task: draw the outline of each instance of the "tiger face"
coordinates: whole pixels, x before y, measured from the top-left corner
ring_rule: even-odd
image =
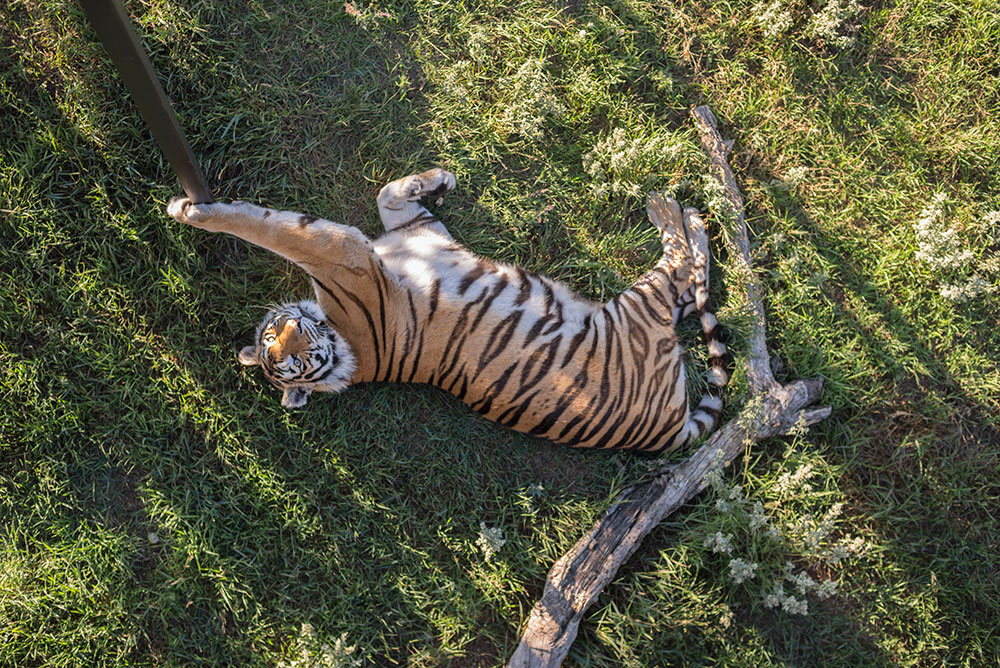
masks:
[[[304,407],[312,391],[339,392],[349,385],[356,366],[355,358],[350,347],[342,336],[327,324],[324,313],[316,302],[304,300],[299,302],[285,303],[270,310],[257,328],[254,345],[243,348],[239,355],[240,363],[249,366],[261,365],[268,381],[284,391],[281,403],[286,408]]]

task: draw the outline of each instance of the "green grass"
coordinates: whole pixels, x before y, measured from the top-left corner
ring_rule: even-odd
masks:
[[[555,276],[593,298],[608,298],[640,275],[656,258],[655,240],[635,193],[657,187],[704,208],[704,166],[686,109],[709,103],[737,144],[732,160],[747,199],[757,269],[766,286],[770,346],[782,379],[822,375],[833,416],[804,436],[760,443],[726,479],[788,522],[846,504],[833,535],[864,538],[865,553],[833,567],[790,544],[753,552],[772,570],[784,562],[840,583],[838,593],[799,617],[762,606],[761,578],[736,586],[703,539],[730,525],[708,494],[657,527],[588,614],[566,665],[985,666],[999,664],[1000,300],[995,292],[958,305],[939,295],[948,278],[918,260],[913,225],[938,191],[948,194],[946,220],[976,255],[971,266],[996,284],[1000,236],[981,221],[1000,206],[1000,15],[991,4],[921,0],[863,5],[849,47],[831,47],[810,32],[809,19],[822,3],[791,2],[793,25],[769,37],[747,0],[568,2],[355,2],[356,18],[339,2],[149,2],[127,3],[216,193],[310,212],[379,233],[373,195],[387,181],[437,163],[457,173],[461,186],[439,209],[455,236],[478,252]],[[496,666],[509,656],[551,563],[590,526],[614,493],[646,471],[650,460],[627,455],[578,452],[503,431],[431,387],[370,384],[287,413],[261,375],[235,361],[267,303],[310,293],[302,273],[270,253],[168,221],[163,206],[180,189],[75,4],[52,0],[14,0],[0,8],[0,235],[0,664],[13,666],[200,665],[272,666],[294,658],[301,625],[311,623],[320,644],[343,639],[367,665]],[[773,492],[777,479],[805,462],[814,466],[811,491],[782,502]],[[746,330],[720,270],[712,291],[739,350]],[[503,529],[509,542],[488,562],[476,545],[480,522]],[[638,148],[635,159],[619,164],[605,140],[617,129]],[[746,397],[738,371],[729,413]],[[718,259],[725,266],[718,225],[709,220]]]

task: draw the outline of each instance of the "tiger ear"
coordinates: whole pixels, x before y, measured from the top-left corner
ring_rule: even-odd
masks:
[[[253,346],[245,346],[240,352],[238,356],[240,363],[247,366],[254,366],[259,364],[256,353],[256,348]]]

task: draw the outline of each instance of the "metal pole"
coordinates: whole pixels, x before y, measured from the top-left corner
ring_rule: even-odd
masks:
[[[178,177],[187,196],[195,203],[212,202],[211,191],[177,120],[176,116],[120,0],[80,0],[92,26],[96,31],[163,153]]]

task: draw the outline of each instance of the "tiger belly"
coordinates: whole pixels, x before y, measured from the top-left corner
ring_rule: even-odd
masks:
[[[401,239],[397,246],[378,249],[384,262],[411,289],[406,307],[390,328],[389,351],[381,356],[392,365],[370,379],[430,383],[450,392],[484,416],[506,427],[576,447],[626,448],[657,452],[673,446],[673,436],[682,435],[688,412],[680,347],[670,322],[640,314],[641,306],[615,300],[605,306],[579,297],[562,284],[515,267],[477,257],[463,247],[435,235],[415,235]]]
[[[515,430],[578,447],[634,449],[657,452],[672,445],[671,437],[681,432],[688,415],[682,364],[677,345],[669,342],[659,347],[664,354],[631,349],[604,313],[599,313],[588,323],[568,323],[542,340],[525,343],[526,337],[513,337],[508,344],[509,353],[497,355],[478,375],[463,373],[457,382],[445,376],[435,382],[490,419]],[[487,346],[468,350],[470,360],[481,360],[496,354]]]
[[[673,445],[671,438],[683,430],[688,413],[680,348],[671,328],[655,333],[645,331],[648,327],[611,308],[590,304],[583,318],[566,319],[574,304],[561,303],[543,278],[524,276],[540,294],[540,300],[514,301],[511,308],[493,309],[493,305],[509,290],[516,295],[522,288],[517,282],[487,281],[465,302],[438,305],[421,337],[424,346],[419,370],[411,380],[431,383],[449,392],[491,420],[512,429],[577,447],[626,448],[657,452]]]

